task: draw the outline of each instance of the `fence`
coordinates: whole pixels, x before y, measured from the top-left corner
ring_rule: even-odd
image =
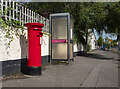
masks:
[[[1,0],[0,3],[1,14],[3,18],[4,18],[11,21],[11,20],[20,21],[20,25],[24,26],[25,23],[36,22],[45,24],[44,25],[44,26],[43,30],[48,32],[49,30],[49,20],[35,12],[26,7],[22,6],[22,4],[21,3],[9,0],[7,1]]]

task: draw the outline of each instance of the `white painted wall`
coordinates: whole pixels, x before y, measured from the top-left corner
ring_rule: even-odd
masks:
[[[74,46],[74,52],[75,52],[79,51],[76,43]]]
[[[74,52],[83,51],[84,48],[82,44],[74,44]]]
[[[91,51],[92,50],[96,49],[95,40],[96,42],[95,34],[92,32],[88,37],[88,43],[89,43],[91,47]]]
[[[14,39],[10,44],[10,46],[8,46],[8,43],[9,39],[5,37],[5,32],[4,31],[0,29],[0,41],[1,39],[0,44],[0,51],[1,49],[0,54],[0,61],[13,60],[24,58],[26,58],[26,56],[22,57],[24,56],[21,56],[22,52],[21,54],[21,38],[19,37],[15,37],[17,36],[13,35],[14,37]],[[24,32],[27,33],[27,31]],[[25,42],[24,44],[26,45]],[[25,51],[24,53],[26,53]]]
[[[28,57],[26,56],[27,54],[27,30],[25,30],[26,35],[25,36],[21,35],[20,37],[16,37],[14,34],[14,39],[11,43],[9,47],[8,46],[7,44],[9,39],[5,37],[5,32],[0,29],[0,61],[13,60],[15,60],[24,58]],[[44,56],[49,55],[49,49],[48,51],[49,47],[49,36],[45,36],[44,34],[43,39],[43,43],[41,47],[41,56]]]
[[[14,34],[14,39],[11,43],[9,48],[7,44],[7,43],[9,39],[5,37],[5,33],[4,31],[0,29],[0,61],[13,60],[15,60],[25,58],[27,57],[27,30],[25,30],[26,35],[25,36],[21,35],[20,37],[16,37]],[[43,43],[41,47],[41,56],[45,56],[49,55],[49,36],[45,35],[43,37]],[[92,34],[88,37],[88,40],[91,46],[92,50],[96,49],[95,44],[95,37],[94,33],[90,33]],[[81,44],[75,44],[74,47],[74,52],[83,51],[83,45]]]
[[[91,32],[89,36],[88,37],[88,42],[91,46],[91,51],[96,49],[96,45],[95,44],[96,38],[94,32]],[[74,52],[83,51],[84,49],[83,45],[81,44],[75,44],[74,47]],[[93,31],[90,29],[88,29],[88,31]]]
[[[45,56],[49,55],[49,36],[45,35],[43,35],[43,43],[41,47],[41,56]]]
[[[7,39],[4,37],[5,33],[1,31],[1,28],[0,30],[0,61],[4,60],[2,59],[7,59],[8,58],[7,49],[6,43],[8,39]]]

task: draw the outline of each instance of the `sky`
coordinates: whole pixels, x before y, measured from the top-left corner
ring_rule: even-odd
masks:
[[[113,36],[111,34],[105,33],[105,32],[104,30],[102,36],[104,40],[107,36],[109,39],[116,40],[117,39],[117,35]],[[95,29],[94,32],[97,40],[99,38],[100,34],[99,35]]]

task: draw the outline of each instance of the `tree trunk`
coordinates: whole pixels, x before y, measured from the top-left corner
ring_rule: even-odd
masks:
[[[85,48],[85,53],[87,54],[88,43],[87,45],[88,41],[88,29],[86,29],[86,38],[85,45],[84,50]]]

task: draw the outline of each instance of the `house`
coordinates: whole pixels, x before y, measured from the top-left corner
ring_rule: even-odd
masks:
[[[92,31],[88,37],[88,44],[89,44],[91,48],[90,51],[97,49],[97,42],[95,34],[90,28],[88,31]]]
[[[88,39],[88,45],[90,45],[90,51],[97,49],[97,42],[96,37],[94,31],[93,31],[90,29],[87,30],[91,33],[89,34]],[[81,44],[75,44],[74,47],[74,52],[80,51],[84,51],[84,47],[83,44],[79,43]],[[90,31],[91,31],[92,32],[90,32]]]

